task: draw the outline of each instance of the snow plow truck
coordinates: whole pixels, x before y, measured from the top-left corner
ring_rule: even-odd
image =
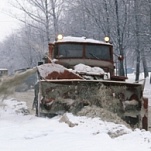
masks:
[[[115,74],[115,60],[121,61],[122,56],[114,57],[113,46],[109,41],[108,37],[106,37],[106,41],[100,41],[83,37],[64,37],[60,35],[54,42],[49,44],[49,51],[44,58],[44,63],[38,65],[38,75],[39,79],[35,87],[35,96],[34,100],[36,111],[36,116],[46,116],[50,117],[54,115],[64,114],[66,112],[70,112],[76,115],[80,115],[81,112],[86,108],[91,108],[96,107],[105,110],[111,114],[117,116],[126,123],[132,127],[136,127],[148,130],[148,117],[147,113],[148,103],[148,99],[143,97],[144,83],[127,82],[127,77],[123,76],[119,76]],[[107,115],[104,112],[100,113],[102,118]],[[89,111],[86,113],[89,114]]]

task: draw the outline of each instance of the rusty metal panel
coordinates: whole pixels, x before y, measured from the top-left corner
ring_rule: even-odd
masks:
[[[38,71],[40,78],[46,80],[46,79],[48,80],[52,80],[52,79],[56,80],[61,79],[82,79],[82,77],[75,73],[67,69],[61,65],[53,63],[48,63],[50,64],[44,64],[37,67],[38,69]]]
[[[143,98],[142,111],[142,129],[148,130],[148,98]]]

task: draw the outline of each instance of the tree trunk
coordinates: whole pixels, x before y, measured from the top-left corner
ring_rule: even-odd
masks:
[[[134,0],[134,8],[135,22],[135,28],[136,42],[136,59],[137,57],[136,62],[136,74],[135,81],[139,81],[140,67],[140,60],[141,62],[140,57],[140,46],[139,31],[139,19],[138,12],[139,14],[138,9],[138,5],[136,4],[138,4],[137,0]]]
[[[59,35],[58,34],[58,19],[56,14],[56,10],[55,1],[53,0],[51,0],[52,14],[53,19],[54,31],[55,36]]]
[[[50,37],[49,26],[49,22],[48,9],[48,2],[49,1],[45,0],[45,4],[46,12],[46,33],[47,39],[47,43],[48,45],[50,41]]]
[[[110,26],[109,13],[107,1],[105,0],[104,3],[105,10],[107,18],[106,19],[106,35],[104,36],[109,36],[111,39],[110,32]]]
[[[145,55],[144,50],[140,51],[142,52],[141,57],[142,55],[142,60],[144,72],[144,78],[148,77],[149,76],[148,72],[146,59]]]
[[[116,19],[117,29],[117,35],[118,47],[120,54],[120,56],[124,57],[122,45],[121,39],[120,26],[119,19],[118,4],[117,0],[115,0],[115,5],[116,13],[117,21]],[[121,76],[125,76],[124,69],[124,63],[123,58],[121,61],[120,59],[119,66],[119,75]]]

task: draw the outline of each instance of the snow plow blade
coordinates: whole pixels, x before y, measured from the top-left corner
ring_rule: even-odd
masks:
[[[102,119],[106,117],[105,120],[109,121],[116,120],[117,123],[121,123],[119,121],[123,121],[127,124],[134,128],[139,127],[137,128],[142,128],[147,130],[148,125],[147,120],[147,100],[143,98],[142,93],[143,95],[143,88],[144,88],[143,84],[133,83],[129,83],[121,81],[99,80],[86,80],[74,73],[69,71],[57,69],[55,68],[47,70],[41,70],[44,68],[41,66],[38,71],[41,78],[35,87],[35,98],[36,112],[37,116],[50,116],[54,115],[63,114],[66,112],[70,112],[76,115],[84,115],[92,117],[99,117]],[[69,79],[67,75],[74,77]],[[93,114],[91,114],[92,108],[93,110]],[[64,79],[61,78],[66,75]],[[54,79],[54,73],[56,79]],[[113,119],[115,115],[116,119]],[[89,110],[91,107],[91,111]]]

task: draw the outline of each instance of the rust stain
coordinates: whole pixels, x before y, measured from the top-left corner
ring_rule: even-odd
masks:
[[[47,74],[49,75],[44,78],[49,79],[81,79],[83,78],[67,70],[64,70],[64,72],[60,72],[60,73],[56,71],[51,72],[53,73]]]

